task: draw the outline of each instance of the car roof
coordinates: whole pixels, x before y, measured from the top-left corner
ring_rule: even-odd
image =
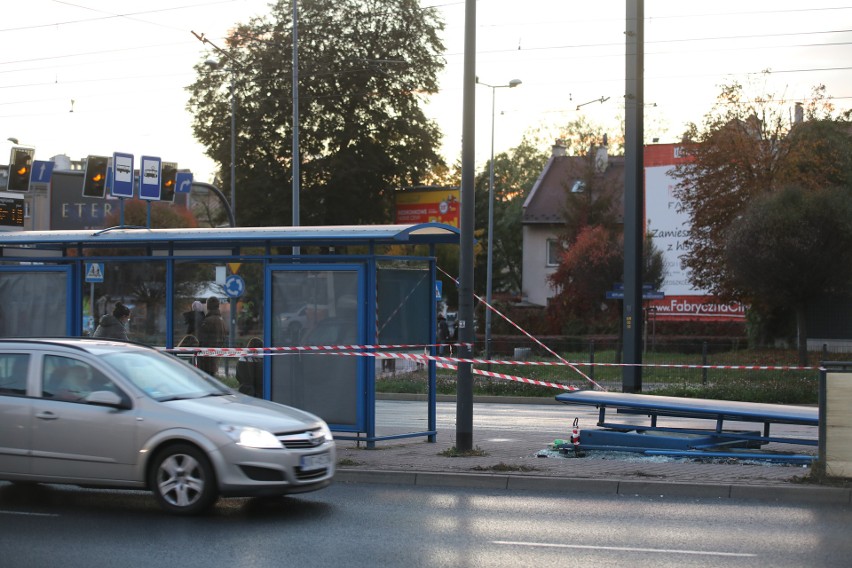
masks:
[[[22,347],[38,345],[45,346],[58,346],[75,349],[97,355],[111,352],[133,350],[156,350],[148,345],[97,338],[55,337],[57,338],[0,338],[0,348],[7,347]]]

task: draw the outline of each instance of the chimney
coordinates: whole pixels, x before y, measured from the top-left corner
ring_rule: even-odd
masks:
[[[799,124],[803,123],[804,119],[804,113],[803,106],[801,102],[795,103],[794,118],[794,124]]]
[[[557,139],[552,147],[552,157],[562,157],[566,156],[566,148],[564,144],[564,140],[560,139]]]

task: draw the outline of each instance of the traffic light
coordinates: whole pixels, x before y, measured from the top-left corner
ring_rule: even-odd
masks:
[[[109,161],[109,157],[89,155],[87,159],[86,164],[86,168],[84,177],[83,196],[93,198],[104,198],[107,178],[107,170]]]
[[[32,163],[35,150],[27,148],[13,147],[11,152],[9,169],[7,180],[7,188],[9,191],[28,192],[29,188],[32,171]]]
[[[163,162],[161,167],[160,188],[160,201],[174,202],[176,176],[177,172],[177,163],[169,162]]]

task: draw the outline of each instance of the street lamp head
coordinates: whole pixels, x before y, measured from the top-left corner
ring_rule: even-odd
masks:
[[[205,65],[214,70],[219,68],[220,67],[220,63],[218,60],[214,59],[206,59],[204,63]]]
[[[10,137],[6,139],[16,145],[19,144],[19,140],[17,138],[13,137]]]
[[[518,86],[522,84],[522,81],[518,79],[514,79],[510,81],[508,85],[511,88],[513,88]]]

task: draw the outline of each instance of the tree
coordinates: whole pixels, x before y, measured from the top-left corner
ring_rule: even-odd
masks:
[[[151,202],[150,228],[194,228],[199,226],[193,213],[183,206],[162,202]],[[148,208],[149,204],[141,200],[126,200],[124,206],[124,225],[147,226],[148,218]],[[120,212],[116,211],[108,216],[105,220],[106,226],[118,226],[120,222]]]
[[[421,106],[427,96],[437,91],[437,75],[443,64],[443,46],[438,34],[444,28],[433,9],[422,9],[417,0],[304,0],[299,3],[299,80],[300,224],[340,224],[385,223],[391,219],[394,188],[419,184],[441,160],[436,150],[441,133],[434,122],[426,118]],[[283,55],[292,47],[291,2],[282,0],[272,5],[270,14],[236,27],[229,36],[223,55],[226,73],[211,73],[203,63],[196,65],[197,79],[189,88],[191,95],[187,108],[194,114],[194,134],[208,149],[208,154],[223,165],[230,163],[230,85],[233,78],[236,100],[236,160],[237,216],[239,225],[287,225],[292,217],[293,128],[292,121],[292,61]],[[224,183],[229,174],[223,166]]]
[[[821,87],[815,88],[811,99],[801,107],[803,122],[790,122],[788,101],[771,94],[749,98],[744,87],[735,82],[723,87],[715,105],[704,118],[701,128],[693,124],[688,125],[684,149],[690,160],[677,166],[674,175],[679,180],[674,192],[681,209],[690,215],[687,253],[683,256],[693,284],[723,298],[737,299],[729,268],[724,259],[727,235],[739,214],[757,197],[774,192],[793,182],[810,189],[845,183],[850,175],[852,140],[849,135],[849,115],[832,119],[833,109]]]
[[[549,308],[550,319],[558,322],[563,331],[584,332],[607,330],[620,325],[619,310],[609,310],[610,305],[604,302],[607,291],[612,289],[613,284],[623,280],[624,257],[623,234],[620,230],[614,231],[602,225],[590,225],[581,229],[571,247],[564,252],[555,273],[550,276],[550,282],[558,290]],[[644,243],[643,256],[643,281],[659,289],[665,276],[663,253],[654,247],[653,239],[647,236]]]
[[[493,271],[492,290],[499,292],[519,292],[522,286],[522,222],[523,204],[545,165],[548,157],[547,153],[539,149],[530,137],[524,136],[518,146],[494,156],[494,197],[493,226],[494,234],[492,263]],[[478,243],[481,254],[476,254],[475,287],[484,291],[486,287],[490,161],[475,180],[475,211]]]
[[[624,189],[623,173],[616,176],[607,176],[605,171],[601,171],[596,162],[597,148],[592,148],[580,159],[572,162],[571,175],[566,188],[566,198],[563,213],[565,221],[565,228],[562,238],[565,245],[570,247],[584,229],[590,226],[601,226],[613,232],[622,224],[622,215],[619,207]]]
[[[572,331],[578,333],[592,330],[593,323],[597,321],[599,326],[606,328],[614,326],[617,315],[605,311],[604,299],[606,290],[611,289],[614,283],[622,280],[623,268],[623,240],[603,226],[587,226],[580,230],[570,248],[563,253],[556,271],[549,277],[551,284],[558,290],[550,304],[550,317],[560,323],[561,331]]]
[[[799,359],[802,366],[808,365],[807,344],[807,308],[809,303],[827,294],[844,292],[852,280],[852,189],[848,187],[809,191],[796,187],[788,187],[778,192],[759,197],[751,203],[726,234],[725,260],[735,291],[746,301],[767,313],[772,313],[781,307],[791,309],[796,315]]]

